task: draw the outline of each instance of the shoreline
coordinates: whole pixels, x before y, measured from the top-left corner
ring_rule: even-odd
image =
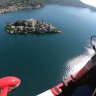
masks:
[[[3,14],[16,11],[26,9],[37,9],[45,7],[43,6],[38,5],[36,6],[26,6],[22,7],[10,6],[8,8],[0,9],[0,14]]]
[[[75,1],[77,2],[70,1],[72,2],[62,2],[64,3],[60,2],[59,3],[51,2],[53,3],[49,2],[45,3],[43,6],[39,4],[35,6],[24,5],[20,7],[19,7],[16,5],[9,6],[6,8],[0,8],[0,14],[3,14],[16,11],[26,9],[37,9],[45,7],[47,5],[51,4],[55,4],[65,6],[71,6],[75,7],[88,8],[94,11],[96,11],[96,7],[89,5],[86,4],[80,1]]]
[[[69,4],[65,3],[47,3],[47,5],[51,4],[55,4],[58,5],[71,7],[84,8],[88,8],[93,11],[96,11],[96,7],[95,7],[91,5],[86,4],[80,1],[77,2],[79,2],[78,5],[76,1],[73,5],[73,3],[67,3]]]

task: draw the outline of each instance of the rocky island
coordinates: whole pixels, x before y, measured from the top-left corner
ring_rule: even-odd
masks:
[[[50,33],[61,33],[61,31],[55,27],[50,24],[47,23],[42,20],[43,21],[38,21],[32,18],[33,19],[19,20],[15,21],[17,22],[11,23],[7,23],[6,28],[7,32],[11,34],[24,34],[31,33],[35,34]]]

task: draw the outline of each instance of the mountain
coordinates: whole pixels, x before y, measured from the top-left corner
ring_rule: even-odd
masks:
[[[29,5],[32,6],[30,5],[34,6],[39,5],[44,6],[46,4],[59,4],[67,6],[72,6],[79,7],[83,7],[92,9],[96,10],[95,7],[93,7],[89,5],[87,5],[83,3],[79,0],[0,0],[0,5],[5,6],[15,5],[22,6],[28,5],[27,6]],[[14,3],[15,4],[13,4],[13,3]]]
[[[95,10],[95,7],[85,4],[79,0],[41,0],[46,3],[47,3],[51,4],[50,3],[54,4],[58,4],[65,5],[66,7],[66,5],[70,6],[81,7],[93,9]]]

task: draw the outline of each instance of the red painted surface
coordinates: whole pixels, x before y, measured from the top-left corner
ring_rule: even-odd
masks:
[[[1,96],[7,96],[7,95],[9,88],[7,87],[3,89],[1,94],[0,95]]]
[[[1,96],[7,96],[8,91],[11,91],[13,88],[18,87],[21,81],[19,78],[13,76],[10,76],[2,78],[0,80],[0,90],[2,90],[1,94],[0,95]]]
[[[82,75],[83,75],[87,72],[93,67],[95,66],[89,61],[81,70],[73,75],[76,80],[74,80],[70,77],[64,81],[67,83],[67,84],[72,81],[74,83],[79,79],[80,79]],[[62,92],[62,90],[60,90],[60,87],[63,87],[61,86],[66,87],[63,83],[61,83],[56,86],[50,89],[54,96],[56,96]]]
[[[54,95],[55,96],[56,96],[61,93],[62,90],[60,90],[60,87],[63,86],[63,83],[61,83],[56,86],[50,89],[51,91]]]
[[[71,77],[70,77],[64,81],[67,83],[69,83],[67,82],[73,81]]]
[[[81,76],[85,74],[87,71],[88,73],[88,69],[85,67],[83,67],[78,73],[74,74],[74,76],[76,79],[77,81],[80,77],[81,79]],[[74,82],[76,82],[75,80]]]
[[[77,80],[83,75],[89,71],[92,67],[94,67],[93,63],[90,61],[80,70],[80,71],[75,74],[74,75],[74,76],[76,79]],[[75,80],[75,82],[76,82],[76,81]]]

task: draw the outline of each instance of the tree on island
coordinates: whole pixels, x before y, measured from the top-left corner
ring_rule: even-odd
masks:
[[[17,26],[21,26],[22,25],[20,20],[18,20],[12,25]]]
[[[44,24],[44,20],[42,20],[42,24]]]
[[[39,21],[37,21],[37,24],[39,24]]]
[[[11,27],[11,23],[9,21],[7,24],[7,27]]]

